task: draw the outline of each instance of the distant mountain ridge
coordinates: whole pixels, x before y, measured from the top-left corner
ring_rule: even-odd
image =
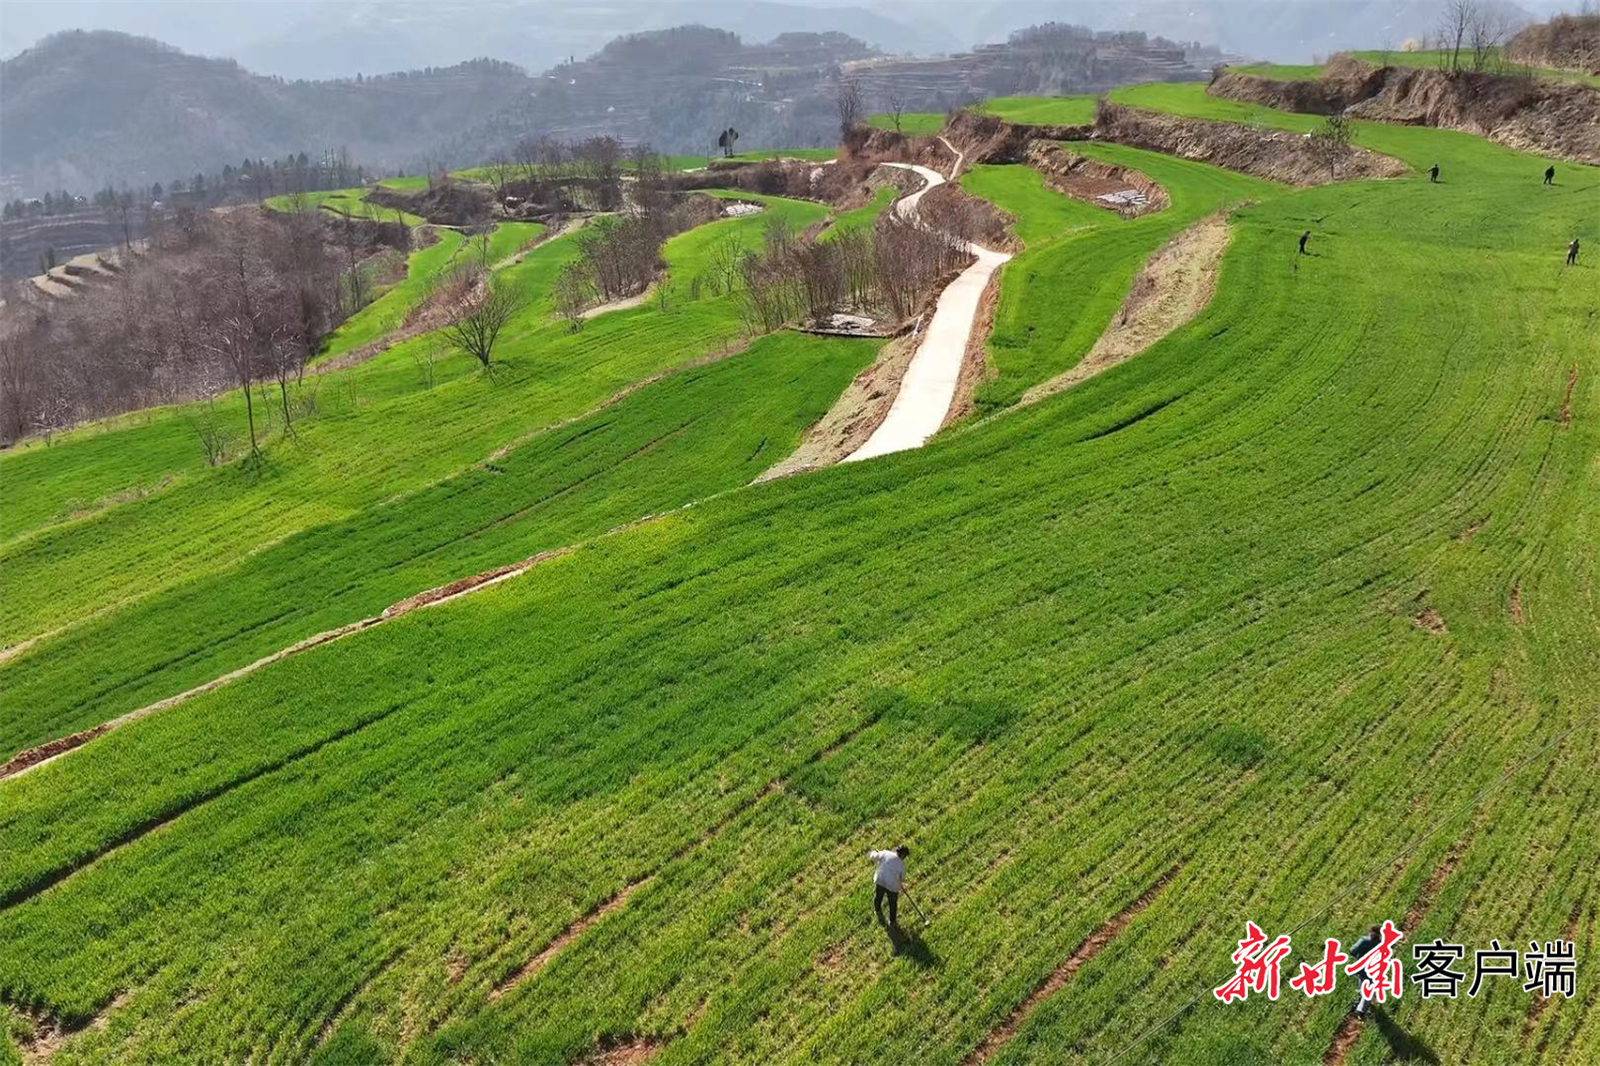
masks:
[[[889,57],[854,36],[834,30],[788,31],[756,44],[729,30],[690,25],[618,36],[587,58],[561,62],[537,75],[503,61],[484,59],[396,74],[300,82],[251,73],[234,60],[193,56],[156,41],[111,31],[67,31],[0,64],[0,191],[6,199],[63,189],[83,194],[108,185],[142,187],[253,158],[343,149],[352,161],[381,172],[476,164],[526,138],[575,139],[604,133],[676,153],[712,152],[716,132],[732,125],[741,132],[740,148],[805,147],[834,143],[838,133],[833,88],[843,73],[862,76],[869,109],[881,109],[895,96],[909,108],[938,110],[992,94],[1086,91],[1134,81],[1202,78],[1215,48],[1185,56],[1185,46],[1139,34],[1094,34],[1079,26],[1028,45],[1020,38],[930,61]]]
[[[248,73],[234,61],[193,56],[156,41],[110,31],[72,31],[52,37],[0,65],[0,178],[22,191],[57,187],[89,192],[110,182],[137,186],[217,167],[224,162],[323,147],[347,147],[352,157],[374,166],[394,167],[480,118],[485,100],[509,99],[532,82],[521,68],[493,60],[474,60],[454,66],[355,81],[295,82]]]

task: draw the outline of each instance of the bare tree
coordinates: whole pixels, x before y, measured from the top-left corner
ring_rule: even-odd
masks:
[[[842,138],[848,138],[849,134],[861,124],[864,114],[863,91],[861,81],[854,77],[841,77],[836,84],[835,102]]]
[[[485,370],[490,369],[493,350],[503,329],[523,306],[522,295],[510,284],[494,284],[492,279],[468,265],[462,269],[475,274],[474,289],[481,285],[482,296],[453,306],[441,333],[450,344],[477,359]]]
[[[895,132],[902,132],[902,120],[905,104],[903,96],[898,92],[892,92],[888,99],[889,115]]]
[[[1500,47],[1510,31],[1510,25],[1503,11],[1496,8],[1474,7],[1468,28],[1468,42],[1471,52],[1471,68],[1475,73],[1499,68]]]
[[[1437,31],[1441,66],[1451,74],[1461,70],[1461,54],[1468,41],[1470,29],[1479,16],[1477,0],[1446,0],[1440,12]]]
[[[553,296],[558,312],[567,320],[569,331],[577,332],[582,328],[585,310],[591,301],[592,287],[584,260],[567,263],[558,275],[553,287]]]

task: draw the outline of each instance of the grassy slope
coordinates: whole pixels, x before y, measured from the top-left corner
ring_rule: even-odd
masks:
[[[898,195],[898,190],[891,186],[885,186],[878,189],[870,202],[858,208],[840,213],[824,233],[822,239],[827,239],[870,227]]]
[[[986,352],[999,377],[980,386],[975,397],[981,410],[993,410],[1013,404],[1029,387],[1071,368],[1087,353],[1111,319],[1142,263],[1174,233],[1207,213],[1249,200],[1265,200],[1285,190],[1266,182],[1157,154],[1115,145],[1084,144],[1073,146],[1088,155],[1141,170],[1167,188],[1173,202],[1168,209],[1125,222],[1113,213],[1071,202],[1071,210],[1045,190],[1031,191],[1037,179],[1021,168],[1005,168],[1011,188],[999,202],[1005,208],[1026,210],[1031,199],[1044,201],[1035,224],[1046,234],[1072,223],[1060,238],[1034,243],[1004,267],[1004,286]],[[1030,190],[1025,199],[1015,189],[1019,186]]]
[[[1595,600],[1600,389],[1589,314],[1595,267],[1555,271],[1550,251],[1600,184],[1588,167],[1542,198],[1526,191],[1534,160],[1446,131],[1394,129],[1390,148],[1474,178],[1437,187],[1415,179],[1279,193],[1240,213],[1216,300],[1201,318],[1150,351],[1060,397],[901,455],[739,492],[612,538],[491,591],[324,648],[115,735],[0,790],[3,868],[38,871],[101,851],[155,820],[187,812],[0,917],[0,991],[83,1014],[131,988],[129,1004],[55,1061],[306,1058],[317,1043],[412,1061],[569,1061],[600,1042],[646,1033],[671,1039],[654,1061],[957,1062],[1081,941],[1176,863],[1182,871],[1128,929],[1031,1017],[996,1063],[1101,1063],[1194,995],[1205,1002],[1124,1061],[1316,1061],[1348,997],[1217,1007],[1204,993],[1221,980],[1246,916],[1280,932],[1424,829],[1443,827],[1295,936],[1298,947],[1404,911],[1457,838],[1463,850],[1414,938],[1523,941],[1595,912],[1592,700],[1600,681]],[[1445,1061],[1583,1061],[1600,1052],[1600,1016],[1589,999],[1557,1004],[1529,1023],[1529,996],[1500,981],[1476,1001],[1402,1001],[1391,1026]],[[910,953],[893,959],[868,918],[864,847],[905,837],[913,843],[913,885],[937,921]],[[567,925],[631,883],[641,887],[508,996],[487,996]],[[1445,819],[1483,785],[1572,722],[1584,724],[1466,818]],[[1199,169],[1167,175],[1175,195],[1213,196]],[[1313,219],[1323,238],[1303,263],[1283,249]],[[1449,621],[1444,634],[1411,625],[1422,602]],[[1375,1063],[1387,1048],[1374,1028],[1351,1060]],[[1560,401],[1573,365],[1581,368],[1566,423]]]
[[[942,129],[946,116],[939,112],[905,112],[900,117],[899,131],[911,136],[936,134]],[[870,115],[866,124],[877,129],[892,130],[896,128],[893,116],[887,113]]]
[[[186,477],[204,472],[203,459],[189,420],[197,405],[181,405],[145,410],[91,424],[58,437],[50,448],[35,440],[0,453],[0,474],[8,487],[6,506],[0,509],[0,560],[15,546],[4,543],[70,519],[103,510],[149,491],[163,490]],[[446,264],[461,243],[459,233],[439,229],[437,241],[409,256],[407,278],[355,315],[333,334],[318,358],[345,352],[376,336],[385,322],[397,323],[425,292],[429,275]],[[410,360],[390,360],[343,374],[326,388],[316,384],[318,409],[327,414],[412,391],[419,387]],[[491,240],[491,259],[514,250],[537,232],[532,224],[515,223],[498,226]],[[237,391],[216,401],[223,418],[243,431],[244,405]],[[440,367],[440,378],[448,379],[468,371],[463,360]],[[264,422],[273,412],[258,412]]]
[[[406,317],[426,296],[434,280],[454,263],[463,243],[463,236],[457,231],[441,229],[434,244],[412,253],[408,260],[405,278],[344,323],[328,337],[317,357],[319,361],[353,350],[401,327]],[[491,266],[511,255],[538,236],[545,228],[542,224],[527,222],[502,222],[496,226],[490,237],[485,257]]]
[[[410,226],[422,225],[426,220],[410,213],[372,203],[366,199],[367,190],[362,188],[318,191],[305,194],[308,204],[331,213],[388,222],[399,220]],[[293,210],[293,198],[287,194],[268,198],[264,203],[272,210],[287,212]]]
[[[327,413],[303,426],[296,441],[277,441],[259,467],[196,471],[147,499],[107,509],[83,520],[40,529],[0,547],[0,580],[7,591],[0,609],[0,642],[26,638],[125,599],[127,588],[153,591],[226,566],[253,548],[313,525],[347,517],[360,509],[468,466],[518,434],[583,412],[632,382],[731,344],[742,332],[736,296],[689,301],[689,280],[703,270],[720,235],[732,233],[751,246],[759,241],[766,214],[723,221],[673,238],[665,250],[671,273],[668,311],[652,306],[596,319],[575,335],[553,317],[548,294],[556,270],[574,254],[570,238],[552,240],[498,275],[498,283],[516,285],[537,296],[503,334],[492,382],[461,355],[446,360],[434,390],[423,390],[410,356],[415,347],[435,342],[427,336],[397,346],[352,371],[320,382],[318,403]],[[770,201],[802,226],[822,218],[825,208],[795,201]],[[73,450],[64,446],[34,452],[38,466],[62,471],[75,463]],[[47,575],[69,571],[78,579],[65,589]],[[188,431],[174,415],[162,424],[170,434]]]
[[[1442,70],[1446,65],[1445,54],[1438,51],[1401,52],[1397,51],[1368,50],[1351,53],[1367,64]],[[1277,80],[1312,80],[1321,76],[1325,67],[1321,65],[1291,65],[1262,63],[1241,66],[1232,69],[1261,77]],[[1600,77],[1577,72],[1535,66],[1530,72],[1540,77],[1600,86]]]
[[[1030,124],[1079,125],[1091,123],[1094,117],[1094,97],[1089,95],[1063,97],[999,97],[983,102],[982,110],[1013,122]]]
[[[1045,243],[1070,231],[1101,227],[1116,217],[1108,212],[1062,195],[1050,189],[1039,172],[1026,166],[979,164],[969,169],[960,179],[962,188],[972,194],[988,200],[1010,213],[1015,220],[1013,227],[1017,235],[1030,247]]]

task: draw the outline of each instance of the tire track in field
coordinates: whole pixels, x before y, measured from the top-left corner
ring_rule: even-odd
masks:
[[[1439,891],[1458,866],[1473,836],[1473,829],[1455,840],[1425,881],[1415,900],[1402,919],[1401,928],[1408,936],[1418,927],[1435,900]],[[1321,1060],[1322,1066],[1342,1066],[1365,1028],[1363,1019],[1351,1011],[1342,1018]]]
[[[338,731],[243,775],[215,785],[181,802],[174,808],[155,812],[145,818],[130,825],[104,843],[95,853],[59,866],[7,891],[0,899],[0,911],[24,903],[113,853],[166,826],[191,811],[252,782],[289,766],[390,717],[405,705],[400,704]]]
[[[1019,1030],[1041,1003],[1066,985],[1076,973],[1128,927],[1135,918],[1151,905],[1182,869],[1181,863],[1172,867],[1136,899],[1099,927],[1077,946],[1070,956],[1013,1009],[999,1026],[990,1032],[963,1061],[963,1066],[979,1066],[989,1061],[1014,1038]]]
[[[668,855],[656,869],[639,877],[568,925],[521,968],[495,985],[488,997],[491,1002],[498,1000],[515,987],[540,972],[555,956],[601,919],[619,909],[640,889],[652,882],[662,869],[699,848],[717,839],[728,827],[771,795],[784,790],[787,776],[802,768],[825,760],[839,751],[878,719],[870,715],[866,720],[853,727],[794,767],[770,779],[748,799],[736,805],[714,823],[705,833],[682,844]]]

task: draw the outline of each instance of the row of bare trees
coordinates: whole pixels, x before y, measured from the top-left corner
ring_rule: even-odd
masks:
[[[739,258],[738,267],[747,325],[754,331],[771,331],[793,321],[823,322],[833,313],[851,311],[903,320],[916,313],[925,297],[942,278],[968,264],[970,255],[958,240],[890,213],[869,230],[857,230],[822,241],[806,241],[776,215],[765,229],[762,249]]]
[[[721,202],[707,196],[678,196],[669,190],[660,168],[642,169],[633,185],[633,195],[627,212],[600,217],[574,236],[580,257],[565,266],[556,281],[554,293],[557,308],[575,329],[580,326],[587,308],[635,296],[647,289],[661,265],[661,248],[669,237],[716,218],[721,212]]]
[[[77,422],[156,404],[213,397],[230,388],[240,388],[246,405],[240,435],[254,453],[262,439],[263,401],[272,405],[271,419],[291,434],[300,405],[294,397],[309,355],[320,338],[355,308],[340,251],[327,231],[328,222],[313,213],[277,215],[247,209],[227,212],[184,211],[154,236],[145,254],[126,258],[119,275],[58,300],[8,299],[0,323],[0,439],[8,443],[30,434],[48,435]],[[220,462],[228,456],[227,432],[196,424],[209,461]]]
[[[1501,49],[1513,30],[1513,24],[1505,8],[1478,0],[1446,0],[1438,17],[1437,37],[1441,68],[1450,73],[1465,71],[1490,72],[1502,70],[1504,63]]]
[[[493,157],[484,169],[502,204],[508,197],[608,211],[622,207],[624,176],[644,168],[661,168],[659,157],[647,143],[630,148],[609,135],[565,142],[548,136],[519,139],[509,153],[502,152]]]

